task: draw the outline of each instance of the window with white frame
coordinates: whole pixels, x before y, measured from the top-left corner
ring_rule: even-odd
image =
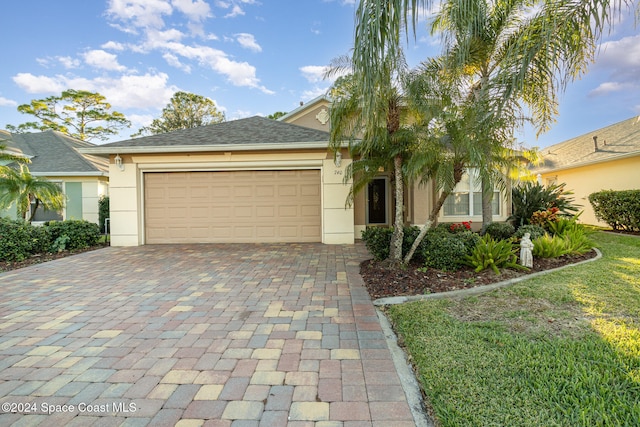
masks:
[[[452,194],[448,196],[443,206],[443,214],[445,217],[450,216],[482,216],[482,200],[481,181],[476,169],[471,169],[466,172],[461,180],[456,186]],[[492,202],[492,215],[500,215],[500,191],[494,191]]]

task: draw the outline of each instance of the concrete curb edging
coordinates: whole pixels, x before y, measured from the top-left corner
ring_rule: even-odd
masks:
[[[394,364],[407,399],[416,427],[434,427],[435,425],[427,414],[422,397],[421,390],[414,372],[410,367],[404,352],[397,344],[397,338],[386,316],[379,309],[375,309],[390,352]]]
[[[579,265],[599,260],[602,256],[601,251],[594,247],[593,249],[596,251],[596,256],[587,260],[581,261],[574,264],[570,264],[563,266],[522,276],[504,281],[482,286],[467,289],[429,294],[412,296],[404,296],[381,298],[373,301],[374,306],[382,306],[398,304],[409,302],[433,299],[456,298],[462,298],[481,294],[512,285],[525,280]]]

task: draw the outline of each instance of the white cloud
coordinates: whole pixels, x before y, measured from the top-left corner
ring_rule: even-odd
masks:
[[[256,76],[256,71],[255,67],[246,62],[240,62],[231,60],[225,52],[206,46],[200,46],[198,45],[190,46],[174,42],[164,44],[163,48],[170,51],[173,55],[197,61],[202,65],[207,66],[213,70],[225,76],[234,86],[244,86],[256,88],[267,94],[273,94],[274,92],[260,85],[260,81]]]
[[[241,7],[237,5],[234,5],[231,10],[231,12],[226,15],[225,14],[225,18],[231,18],[233,17],[245,15],[245,13]]]
[[[150,114],[130,114],[126,117],[132,124],[131,129],[137,131],[137,129],[150,125],[153,121],[155,117]]]
[[[119,71],[121,72],[126,70],[126,67],[118,63],[117,55],[107,52],[103,50],[91,50],[84,53],[83,56],[87,64],[95,68],[111,71]]]
[[[64,67],[68,69],[72,69],[80,67],[81,63],[78,59],[67,56],[57,56],[56,58]]]
[[[36,76],[30,73],[19,73],[13,77],[13,81],[20,87],[29,93],[44,93],[42,94],[58,93],[69,88],[64,84],[60,82],[64,80],[63,76],[50,77],[46,76]]]
[[[326,95],[328,88],[317,87],[310,89],[306,90],[302,93],[302,97],[301,97],[303,101],[307,101],[312,100],[320,96],[325,95]]]
[[[147,32],[146,40],[144,46],[149,49],[162,48],[166,43],[171,42],[178,42],[182,40],[184,36],[182,32],[176,29],[170,29],[165,31],[151,30]]]
[[[255,38],[252,34],[244,33],[240,33],[235,35],[238,42],[242,47],[250,50],[256,52],[261,52],[262,50],[261,46],[256,42]]]
[[[202,0],[172,0],[172,5],[178,10],[189,17],[189,20],[199,22],[211,16],[211,10],[209,4]]]
[[[191,73],[191,67],[188,65],[182,63],[176,55],[170,53],[166,53],[162,56],[169,65],[182,70],[186,73],[189,74]]]
[[[0,106],[15,106],[19,105],[14,101],[3,97],[0,97]]]
[[[250,117],[257,115],[247,110],[237,110],[228,115],[227,116],[227,120],[235,120]]]
[[[106,49],[118,51],[122,51],[125,49],[125,45],[121,44],[123,43],[113,41],[109,41],[101,45],[101,48]]]
[[[172,15],[172,6],[165,0],[108,0],[107,15],[125,23],[129,23],[135,27],[140,28],[164,28],[164,20],[163,15]]]
[[[600,83],[598,87],[589,92],[589,96],[593,97],[607,95],[613,93],[623,93],[629,94],[636,92],[640,89],[640,35],[624,37],[618,40],[608,41],[601,44],[593,67],[593,71],[601,73],[604,77],[604,82]]]
[[[624,89],[626,85],[616,82],[603,82],[595,89],[589,92],[589,96],[597,96],[606,95],[614,92],[618,92]]]
[[[164,73],[156,74],[134,75],[126,75],[116,79],[96,80],[96,85],[103,88],[99,92],[105,96],[112,105],[128,108],[158,109],[165,106],[169,101],[171,97],[178,89],[176,86],[168,86],[168,75]]]
[[[302,73],[303,77],[311,83],[317,83],[323,81],[324,75],[328,70],[328,66],[321,66],[310,65],[304,66],[299,68]]]
[[[116,108],[126,109],[130,108],[157,109],[164,107],[178,88],[168,85],[168,75],[164,73],[137,75],[124,75],[117,78],[100,77],[93,79],[88,79],[80,77],[71,77],[63,75],[57,75],[53,77],[45,76],[38,76],[28,73],[20,73],[13,77],[14,82],[28,93],[45,94],[57,94],[67,89],[85,90],[102,94]]]

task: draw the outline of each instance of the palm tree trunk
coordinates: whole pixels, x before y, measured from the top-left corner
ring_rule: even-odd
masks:
[[[394,231],[392,235],[390,246],[390,259],[392,263],[397,264],[402,263],[402,249],[404,220],[403,216],[404,206],[404,194],[402,169],[403,161],[402,156],[395,156],[394,161],[395,198],[395,210]]]
[[[490,180],[484,176],[481,183],[482,191],[482,230],[484,231],[488,225],[492,223],[493,211],[492,205],[493,195],[493,191]]]

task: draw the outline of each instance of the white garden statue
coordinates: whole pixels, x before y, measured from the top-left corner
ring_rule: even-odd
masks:
[[[532,250],[534,246],[530,238],[530,233],[525,233],[521,240],[520,245],[520,264],[526,267],[531,268],[533,267],[533,259]]]

